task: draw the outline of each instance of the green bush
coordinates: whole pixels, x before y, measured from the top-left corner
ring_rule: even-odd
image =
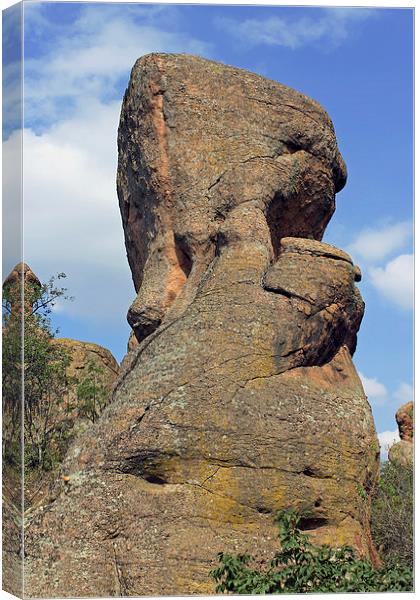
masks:
[[[95,422],[109,401],[110,393],[105,384],[104,379],[104,369],[92,361],[89,361],[76,389],[77,399],[77,409],[79,416],[87,418],[93,423]]]
[[[382,467],[380,480],[372,504],[372,538],[379,551],[380,557],[385,566],[391,568],[399,564],[412,568],[413,562],[413,469],[394,465],[390,462],[385,462]]]
[[[247,555],[232,556],[224,553],[217,554],[221,565],[210,572],[210,576],[217,582],[216,592],[242,594],[265,594],[300,593],[412,591],[412,571],[406,567],[400,566],[389,569],[375,570],[369,562],[357,558],[351,547],[332,548],[326,545],[317,546],[312,543],[308,535],[302,533],[299,527],[300,517],[295,511],[286,511],[278,516],[280,547],[266,570],[252,568],[253,559]]]
[[[62,420],[63,400],[68,389],[67,369],[71,359],[67,350],[51,343],[55,335],[49,318],[52,307],[59,298],[67,298],[65,288],[56,288],[54,277],[44,284],[26,282],[22,299],[22,285],[11,283],[3,288],[2,384],[3,394],[3,457],[9,466],[19,468],[21,461],[21,444],[22,408],[24,416],[24,465],[29,470],[39,469],[46,472],[57,464],[57,432]],[[59,273],[57,279],[65,278],[65,274]]]

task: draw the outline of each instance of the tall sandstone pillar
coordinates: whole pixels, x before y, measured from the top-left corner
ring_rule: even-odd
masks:
[[[352,359],[364,306],[356,285],[361,273],[346,253],[320,241],[335,206],[335,195],[345,184],[346,171],[329,117],[317,103],[294,90],[251,73],[192,56],[155,54],[137,60],[123,102],[119,131],[118,192],[128,257],[137,294],[127,316],[139,343],[129,355],[112,402],[96,426],[80,437],[69,451],[64,467],[70,479],[66,485],[57,481],[51,504],[34,516],[28,528],[27,594],[34,596],[93,596],[214,593],[209,574],[219,551],[252,553],[264,560],[277,547],[275,514],[292,506],[307,513],[302,525],[319,543],[352,545],[360,554],[374,559],[368,524],[370,492],[377,476],[379,450],[371,412]]]

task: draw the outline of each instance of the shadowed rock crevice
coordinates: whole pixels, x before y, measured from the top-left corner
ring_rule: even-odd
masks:
[[[181,269],[184,274],[185,278],[187,279],[191,272],[192,267],[192,263],[191,254],[189,250],[188,246],[185,240],[180,237],[175,237],[175,251],[180,269]]]
[[[316,530],[317,529],[325,526],[329,523],[327,519],[320,517],[302,517],[300,524],[300,528],[304,531]]]

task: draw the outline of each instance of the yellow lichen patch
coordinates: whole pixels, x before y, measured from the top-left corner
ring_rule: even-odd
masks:
[[[335,526],[323,527],[309,533],[313,537],[316,544],[325,544],[337,548],[345,545],[353,547],[361,557],[369,557],[370,549],[365,536],[364,532],[360,523],[351,517],[347,517]]]
[[[184,575],[179,574],[179,570],[175,575],[176,589],[184,590],[184,594],[195,595],[201,595],[210,596],[215,594],[215,585],[208,575],[208,581],[203,580],[199,581],[195,580],[191,573],[187,573]]]
[[[208,480],[204,480],[200,487],[203,492],[202,503],[200,510],[201,516],[209,519],[232,524],[242,524],[249,523],[249,518],[250,508],[240,503],[241,494],[240,491],[240,481],[233,475],[234,469],[230,468],[218,467],[212,477]]]

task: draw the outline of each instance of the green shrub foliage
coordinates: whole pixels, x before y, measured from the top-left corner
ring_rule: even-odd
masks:
[[[381,559],[386,566],[390,568],[400,564],[412,568],[413,562],[413,469],[394,465],[390,462],[386,462],[382,466],[380,481],[372,503],[372,538],[378,548]]]
[[[77,409],[79,416],[87,418],[93,423],[95,422],[109,401],[109,391],[104,383],[104,369],[97,365],[93,361],[89,361],[86,368],[86,372],[82,377],[77,386]]]
[[[389,569],[376,570],[368,561],[358,559],[351,547],[332,548],[326,545],[316,546],[310,540],[309,536],[298,529],[301,517],[294,511],[287,511],[280,514],[277,520],[279,527],[280,550],[275,554],[268,567],[264,570],[258,567],[253,568],[255,561],[249,555],[240,555],[234,556],[223,553],[218,554],[220,565],[209,574],[217,583],[216,591],[220,593],[251,594],[309,593],[344,592],[367,592],[412,591],[412,571],[406,567],[400,566]]]
[[[21,285],[12,285],[3,289],[3,368],[2,375],[3,397],[3,458],[8,465],[17,467],[20,463],[21,444],[24,440],[24,463],[26,468],[46,470],[52,469],[60,458],[59,444],[65,435],[64,424],[60,418],[61,408],[68,384],[67,369],[70,362],[70,356],[66,350],[50,343],[55,334],[52,328],[49,316],[52,308],[58,299],[65,296],[66,289],[56,287],[54,277],[44,284],[25,284],[23,297]],[[23,426],[23,440],[20,433],[22,408],[24,412]],[[65,278],[65,274],[59,273],[57,279]]]

